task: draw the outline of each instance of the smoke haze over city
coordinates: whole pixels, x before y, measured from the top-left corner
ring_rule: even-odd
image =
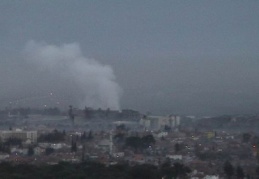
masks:
[[[151,0],[137,1],[43,1],[16,1],[2,0],[0,4],[0,98],[1,107],[12,105],[28,105],[40,107],[45,105],[66,107],[70,104],[81,108],[85,106],[96,108],[124,109],[129,108],[138,110],[144,113],[149,112],[156,114],[172,114],[207,115],[257,113],[259,108],[259,69],[259,35],[259,1],[191,1],[155,1]]]
[[[57,46],[38,43],[31,41],[27,43],[24,51],[26,60],[34,65],[37,70],[44,74],[49,74],[47,78],[55,78],[56,82],[53,83],[53,89],[56,86],[60,86],[69,91],[67,91],[66,95],[72,94],[76,100],[75,104],[81,108],[85,106],[96,108],[100,107],[104,109],[109,108],[117,110],[119,109],[119,104],[120,88],[115,81],[115,77],[113,71],[111,67],[102,65],[93,59],[88,59],[83,56],[80,49],[79,45],[75,43],[71,44],[65,44],[59,47]],[[60,94],[59,90],[54,93]],[[43,79],[46,76],[42,76]],[[66,96],[62,97],[66,99]],[[50,93],[53,95],[53,92]]]

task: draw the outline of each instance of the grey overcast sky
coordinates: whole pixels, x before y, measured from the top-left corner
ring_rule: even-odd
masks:
[[[125,108],[135,109],[144,113],[149,111],[154,114],[164,114],[209,115],[255,113],[259,113],[259,1],[221,0],[214,1],[210,0],[115,0],[22,0],[0,0],[0,7],[0,104],[3,108],[18,99],[26,105],[36,103],[41,106],[40,99],[52,101],[49,105],[59,104],[58,100],[68,104],[78,105],[78,99],[82,98],[80,106],[85,99],[87,106],[97,107],[100,103],[100,107]],[[57,96],[53,99],[43,99],[50,92]],[[53,61],[63,65],[52,65]]]

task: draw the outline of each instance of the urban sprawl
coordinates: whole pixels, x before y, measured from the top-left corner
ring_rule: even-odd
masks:
[[[12,169],[22,165],[39,167],[44,166],[81,166],[98,164],[104,167],[100,169],[100,166],[95,165],[100,172],[88,178],[97,178],[105,174],[102,178],[181,178],[201,179],[238,178],[259,178],[258,156],[259,138],[258,130],[259,126],[259,116],[253,115],[229,115],[213,117],[198,117],[173,114],[162,116],[154,116],[150,114],[141,114],[137,111],[128,109],[119,111],[87,108],[79,110],[70,105],[67,110],[62,111],[57,108],[47,108],[41,109],[19,108],[15,109],[7,108],[0,111],[0,170],[8,164]],[[108,176],[106,168],[113,169],[113,177]],[[127,176],[115,175],[125,169]]]

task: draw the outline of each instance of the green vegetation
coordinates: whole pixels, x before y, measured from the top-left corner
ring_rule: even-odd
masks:
[[[50,155],[50,154],[54,153],[55,150],[53,148],[49,147],[45,149],[45,153],[46,155]]]
[[[228,161],[227,160],[224,164],[224,171],[228,178],[229,179],[234,175],[234,168],[230,162]]]
[[[135,150],[140,150],[138,149],[142,150],[145,149],[154,144],[155,144],[155,140],[153,136],[154,135],[148,135],[141,137],[135,136],[127,137],[125,143],[125,145],[134,149]]]
[[[61,142],[65,141],[66,134],[63,130],[63,132],[57,131],[59,130],[55,130],[51,133],[45,134],[40,135],[38,139],[39,142],[47,142],[54,143]]]
[[[53,165],[41,165],[41,166],[25,164],[13,165],[9,163],[1,163],[0,168],[1,178],[27,179],[36,178],[40,179],[47,178],[53,179],[55,178],[70,179],[74,178],[81,179],[79,178],[86,179],[84,178],[91,179],[147,179],[159,179],[163,177],[165,178],[180,177],[186,177],[190,170],[189,168],[181,164],[177,163],[171,166],[170,163],[166,163],[160,167],[155,166],[147,164],[142,165],[130,166],[127,164],[120,164],[108,166],[99,163],[91,162],[86,162],[75,164],[70,163],[66,162],[60,162],[59,164]]]

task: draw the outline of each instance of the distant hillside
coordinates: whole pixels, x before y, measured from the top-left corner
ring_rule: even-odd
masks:
[[[209,118],[200,119],[194,124],[196,128],[203,129],[213,129],[232,130],[246,130],[251,131],[258,130],[259,128],[259,116],[229,116],[225,115],[227,116],[221,116]]]

